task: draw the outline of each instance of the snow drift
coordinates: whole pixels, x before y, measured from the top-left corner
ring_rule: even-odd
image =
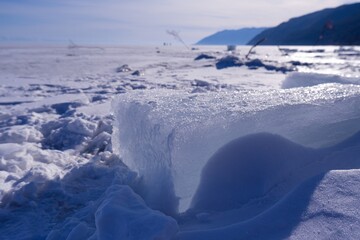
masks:
[[[201,180],[198,188],[192,201],[192,211],[221,211],[235,209],[242,207],[252,201],[257,200],[258,208],[265,208],[267,204],[270,204],[280,199],[297,185],[310,178],[333,169],[353,169],[360,168],[360,131],[358,133],[341,143],[329,148],[317,149],[307,148],[292,142],[278,135],[263,133],[251,134],[232,141],[220,149],[206,164],[202,172]]]
[[[358,186],[360,183],[360,170],[337,170],[311,178],[300,185],[270,209],[252,219],[234,224],[212,229],[189,231],[185,231],[180,234],[179,238],[183,240],[205,240],[225,239],[229,240],[250,239],[303,239],[307,238],[314,239],[359,239],[359,225],[360,221],[359,214],[359,202],[360,192]]]

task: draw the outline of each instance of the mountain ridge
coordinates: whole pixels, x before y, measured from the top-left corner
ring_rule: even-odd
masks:
[[[310,13],[297,17],[292,18],[272,28],[267,29],[260,33],[247,43],[252,45],[264,38],[267,39],[261,43],[264,45],[360,45],[360,3],[345,4],[335,8],[328,8]]]
[[[260,27],[261,28],[252,27],[246,27],[248,28],[243,28],[235,30],[222,30],[217,32],[202,39],[195,44],[197,45],[245,45],[254,37],[258,34],[268,28]]]

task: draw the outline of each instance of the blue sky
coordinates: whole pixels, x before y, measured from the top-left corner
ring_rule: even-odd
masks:
[[[258,0],[249,1],[241,0],[210,0],[204,1],[184,0],[76,0],[0,0],[0,42],[62,43],[66,43],[70,39],[77,43],[100,44],[159,44],[173,41],[172,37],[166,34],[166,30],[177,30],[187,43],[193,43],[210,34],[222,29],[236,29],[244,27],[251,27],[274,26],[292,17],[299,16],[314,11],[329,7],[335,7],[342,4],[354,2],[347,0],[315,0],[311,1],[297,0]]]

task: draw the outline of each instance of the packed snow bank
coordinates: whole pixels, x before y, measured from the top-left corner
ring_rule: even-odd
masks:
[[[301,87],[305,87],[328,83],[354,84],[359,85],[360,85],[360,78],[340,77],[342,76],[336,75],[331,75],[312,73],[304,73],[294,72],[296,73],[291,73],[287,76],[282,85],[282,88],[286,89],[291,88]]]
[[[207,160],[222,146],[234,139],[248,134],[265,131],[279,134],[293,141],[310,146],[328,146],[348,137],[359,130],[358,121],[360,117],[360,86],[355,86],[336,84],[328,84],[307,88],[301,88],[284,90],[256,91],[215,92],[203,94],[191,94],[181,91],[160,90],[136,92],[122,95],[115,100],[113,106],[116,120],[114,124],[113,144],[114,150],[120,154],[125,163],[132,169],[138,172],[143,179],[142,196],[150,207],[169,213],[177,212],[177,198],[180,198],[180,212],[187,209],[199,183],[201,171]]]
[[[185,240],[240,239],[349,239],[359,239],[360,225],[360,203],[358,200],[360,197],[360,192],[358,187],[360,183],[360,170],[338,170],[311,178],[304,182],[271,208],[253,219],[219,228],[196,231],[181,232],[178,239]]]

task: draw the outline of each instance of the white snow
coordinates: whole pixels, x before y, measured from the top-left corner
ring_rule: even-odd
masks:
[[[244,59],[249,47],[239,47],[231,54],[244,65],[217,70],[215,65],[230,53],[223,47],[202,47],[191,51],[174,47],[85,47],[77,48],[55,47],[12,47],[0,46],[0,239],[130,239],[358,239],[358,169],[360,160],[359,139],[360,99],[358,47],[347,48],[327,47],[281,47],[288,50],[280,50],[275,47],[257,47],[248,59]],[[195,61],[202,53],[214,57]],[[125,65],[130,71],[116,71]]]
[[[208,240],[215,239],[302,239],[306,238],[313,239],[359,239],[359,191],[358,187],[360,179],[359,170],[350,170],[348,171],[331,171],[326,174],[320,175],[309,179],[300,185],[270,209],[249,220],[214,229],[210,229],[197,231],[186,231],[180,234],[180,239],[195,239],[199,240],[206,239]]]
[[[134,194],[130,188],[126,186],[113,185],[106,191],[104,200],[95,213],[96,233],[97,239],[102,240],[109,240],[117,238],[124,239],[155,239],[164,240],[173,238],[178,230],[177,224],[175,220],[161,213],[149,209],[138,195]]]

